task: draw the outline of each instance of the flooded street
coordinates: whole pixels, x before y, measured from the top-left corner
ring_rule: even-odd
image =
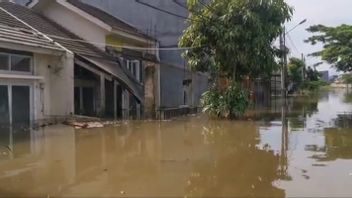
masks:
[[[352,99],[342,89],[301,98],[289,99],[287,113],[274,101],[270,108],[256,113],[247,121],[212,121],[204,116],[178,119],[174,121],[154,122],[131,122],[100,129],[78,130],[63,125],[53,126],[30,132],[19,132],[2,129],[0,137],[0,195],[18,197],[198,197],[348,197],[352,195],[352,118],[347,112],[352,112]]]

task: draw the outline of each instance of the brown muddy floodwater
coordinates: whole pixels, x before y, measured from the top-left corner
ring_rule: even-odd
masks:
[[[212,121],[203,116],[160,122],[130,122],[102,129],[78,130],[65,126],[54,126],[30,132],[19,132],[2,129],[0,139],[1,148],[0,159],[0,194],[7,197],[180,197],[352,197],[352,127],[352,116],[347,112],[352,112],[352,97],[343,91],[332,91],[305,98],[289,99],[287,115],[276,101],[265,111],[258,111],[250,121]]]

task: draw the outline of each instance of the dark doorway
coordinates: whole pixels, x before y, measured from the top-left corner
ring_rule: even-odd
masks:
[[[8,86],[6,85],[0,85],[0,145],[2,148],[6,148],[9,144],[10,123],[9,106],[9,95]],[[1,150],[2,154],[4,152],[9,152],[6,150]],[[3,156],[1,156],[0,158],[1,160]]]
[[[75,87],[74,90],[74,102],[75,114],[80,115],[82,114],[81,109],[81,100],[80,91],[80,87]]]
[[[111,81],[105,80],[105,117],[110,118],[114,118],[114,81]]]
[[[19,126],[25,125],[25,126],[29,125],[30,121],[30,87],[28,86],[12,86],[12,120],[14,125],[21,125]]]
[[[83,87],[82,89],[83,103],[83,110],[84,115],[90,116],[94,116],[95,114],[95,105],[94,88],[87,87]]]
[[[117,106],[116,109],[117,115],[116,113],[117,119],[122,119],[122,110],[123,112],[122,105],[122,87],[121,85],[117,85],[116,90],[116,102]]]
[[[3,125],[9,124],[10,120],[9,109],[9,99],[8,90],[8,86],[4,85],[0,85],[0,126],[5,126]]]
[[[97,91],[100,80],[99,76],[88,70],[80,66],[75,64],[74,71],[75,88],[74,92],[74,96],[75,114],[79,115],[90,116],[97,116],[97,106],[97,102],[98,96]]]

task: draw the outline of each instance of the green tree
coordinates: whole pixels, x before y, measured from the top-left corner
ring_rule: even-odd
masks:
[[[343,82],[346,84],[352,84],[352,74],[343,74],[342,77]]]
[[[348,73],[344,74],[343,73],[342,78],[343,82],[347,85],[346,87],[348,91],[349,88],[349,85],[352,85],[352,74]]]
[[[318,81],[320,80],[320,76],[319,72],[315,69],[313,69],[310,67],[309,66],[306,72],[308,82],[309,81]]]
[[[312,36],[306,40],[307,43],[311,43],[313,45],[319,43],[323,44],[323,50],[316,52],[312,53],[311,56],[321,57],[321,59],[336,67],[337,70],[345,72],[352,71],[352,26],[348,25],[342,25],[335,27],[327,27],[323,25],[314,25],[306,30],[317,35]]]
[[[305,62],[300,59],[293,57],[292,59],[291,57],[288,66],[288,71],[290,76],[294,83],[301,84],[301,83],[303,80],[303,71],[305,68]]]
[[[238,86],[237,83],[241,81],[243,76],[259,77],[269,77],[277,67],[276,58],[278,51],[273,44],[282,31],[282,26],[292,15],[293,9],[286,4],[284,0],[211,0],[208,4],[204,4],[201,0],[188,0],[189,9],[191,13],[189,21],[189,26],[185,31],[179,43],[180,47],[189,47],[183,54],[192,70],[211,73],[214,80],[214,90],[218,91],[222,94],[227,93],[231,87]]]

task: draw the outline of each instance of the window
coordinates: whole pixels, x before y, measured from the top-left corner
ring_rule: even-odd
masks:
[[[32,58],[29,56],[15,54],[1,53],[0,54],[0,70],[6,71],[19,72],[31,72],[32,68],[31,69]]]
[[[29,57],[18,55],[11,55],[11,71],[29,72],[31,71],[31,58]]]
[[[0,54],[0,70],[9,70],[9,56],[4,54]]]
[[[136,79],[139,82],[141,82],[141,76],[140,61],[138,60],[127,60],[126,62],[126,66],[127,68]]]

